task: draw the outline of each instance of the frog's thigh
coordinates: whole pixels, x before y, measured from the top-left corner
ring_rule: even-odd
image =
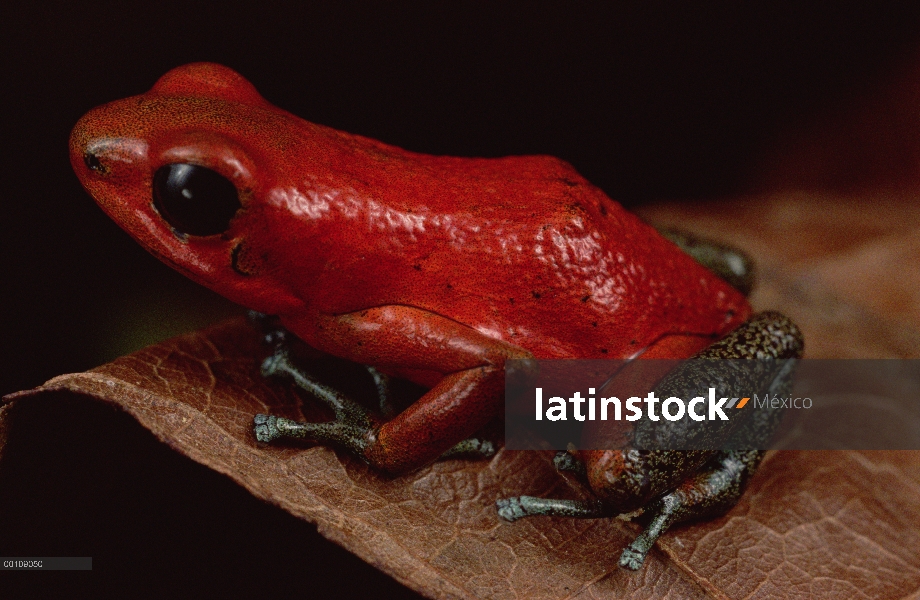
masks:
[[[378,430],[374,441],[365,452],[365,458],[377,467],[392,472],[404,472],[431,462],[461,441],[469,437],[500,412],[504,391],[504,361],[511,358],[527,358],[531,356],[526,350],[486,336],[467,326],[436,314],[416,308],[403,306],[385,306],[329,318],[323,325],[324,345],[327,349],[334,343],[336,353],[343,353],[353,360],[376,365],[437,372],[444,375],[425,395]]]

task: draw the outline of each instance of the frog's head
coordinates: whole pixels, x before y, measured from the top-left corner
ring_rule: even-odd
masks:
[[[87,113],[74,128],[70,141],[71,162],[83,186],[117,223],[157,257],[193,279],[238,302],[265,312],[280,313],[294,300],[279,287],[251,243],[252,234],[264,235],[258,213],[265,210],[260,198],[272,185],[271,155],[283,141],[273,130],[285,131],[284,121],[294,118],[267,103],[247,80],[228,68],[208,63],[197,63],[177,68],[164,75],[148,93],[101,106]]]

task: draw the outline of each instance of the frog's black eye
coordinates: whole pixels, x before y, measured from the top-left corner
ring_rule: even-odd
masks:
[[[212,170],[198,165],[177,163],[165,165],[158,169],[153,178],[153,204],[162,217],[179,232],[199,236],[206,236],[222,233],[228,229],[230,221],[241,206],[236,188],[229,180]]]

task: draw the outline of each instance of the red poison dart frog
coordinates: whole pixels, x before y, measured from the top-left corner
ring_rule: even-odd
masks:
[[[303,423],[268,415],[255,415],[254,436],[262,442],[290,436],[343,446],[378,469],[395,474],[414,470],[449,452],[490,454],[491,445],[470,437],[502,411],[505,360],[535,358],[726,357],[799,356],[802,340],[793,322],[775,312],[752,316],[743,291],[750,283],[749,265],[739,252],[673,233],[664,236],[618,205],[561,160],[544,155],[483,159],[423,155],[304,121],[266,102],[249,82],[227,67],[199,62],[169,71],[147,93],[94,108],[77,123],[70,140],[71,162],[84,187],[120,226],[160,259],[192,279],[253,310],[277,317],[286,331],[323,352],[368,366],[383,391],[388,377],[406,378],[429,389],[419,400],[395,416],[381,417],[301,374],[282,344],[263,366],[264,372],[286,374],[332,407],[336,419],[322,423]],[[658,535],[673,523],[722,513],[736,502],[763,453],[752,451],[640,453],[628,448],[559,455],[557,466],[582,471],[599,499],[585,502],[518,497],[498,501],[499,515],[509,520],[532,515],[608,516],[643,508],[648,527],[620,558],[622,566],[638,569]]]

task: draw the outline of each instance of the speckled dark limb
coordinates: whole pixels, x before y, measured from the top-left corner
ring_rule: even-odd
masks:
[[[764,447],[779,421],[782,412],[774,410],[756,410],[731,436],[723,446],[727,449],[705,454],[709,457],[697,473],[687,478],[673,490],[651,501],[644,509],[641,519],[647,527],[622,553],[619,563],[622,567],[633,570],[639,569],[656,540],[674,524],[723,514],[736,504],[764,455],[763,451],[751,449]],[[700,353],[697,357],[710,359],[793,358],[801,356],[803,345],[799,329],[786,317],[778,313],[763,313],[756,316],[726,337]],[[617,512],[602,500],[588,501],[545,499],[522,496],[498,500],[497,506],[500,517],[510,521],[529,516],[566,516],[580,518],[610,517]],[[749,389],[766,390],[770,395],[789,396],[793,361],[785,361],[764,383],[760,369],[746,371],[753,378],[747,387],[742,381],[736,380],[738,384]],[[684,453],[678,450],[648,451],[649,464],[678,462]],[[561,452],[557,457],[557,469],[578,470],[577,461],[569,460]],[[684,384],[678,377],[670,383],[678,386]],[[698,372],[690,371],[690,377]]]
[[[661,235],[672,242],[702,265],[715,273],[745,295],[749,294],[755,281],[754,266],[750,258],[743,252],[733,247],[706,239],[675,229],[665,228],[658,230]]]
[[[632,570],[640,569],[647,554],[661,535],[676,523],[721,515],[735,505],[743,493],[748,480],[752,476],[763,457],[764,452],[755,450],[729,450],[719,452],[704,470],[686,482],[681,487],[651,503],[644,511],[642,520],[647,523],[646,528],[622,553],[619,560],[620,566]],[[616,516],[616,512],[599,500],[571,500],[520,496],[497,500],[498,516],[510,522],[527,516],[551,516],[577,518],[600,518]]]
[[[264,344],[276,351],[288,352],[289,341],[292,337],[291,333],[281,325],[276,317],[253,311],[249,311],[247,316],[254,326],[261,330]],[[392,402],[391,383],[391,378],[371,366],[364,365],[373,381],[378,395],[381,415],[386,419],[392,418],[395,414],[396,410]],[[304,370],[295,367],[299,372],[300,378],[307,379],[312,382],[312,386],[307,391],[312,391],[312,387],[319,387],[332,392],[331,388],[320,383]],[[291,359],[287,361],[294,363]]]
[[[620,566],[632,570],[640,569],[647,554],[660,536],[674,524],[703,518],[719,516],[735,505],[743,493],[749,479],[756,470],[764,454],[761,450],[730,450],[718,452],[701,472],[682,484],[678,489],[656,500],[646,508],[640,520],[648,523],[643,531],[622,553],[619,560]]]
[[[334,421],[320,423],[298,422],[281,417],[259,414],[254,417],[254,432],[257,440],[266,443],[282,438],[305,438],[320,442],[340,445],[360,455],[372,440],[376,421],[366,409],[335,389],[318,382],[292,362],[286,344],[279,344],[271,355],[262,362],[262,376],[284,376],[293,380],[296,385],[309,393],[333,410],[335,417]]]
[[[514,521],[521,518],[531,516],[553,516],[577,518],[597,518],[615,516],[600,500],[574,500],[543,498],[528,496],[519,496],[498,500],[496,504],[500,517],[508,521]]]

